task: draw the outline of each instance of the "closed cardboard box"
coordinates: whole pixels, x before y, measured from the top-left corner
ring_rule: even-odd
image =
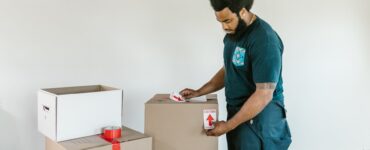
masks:
[[[99,134],[102,132],[102,128],[108,126],[121,126],[122,102],[122,98],[123,94],[122,90],[106,86],[98,85],[91,86],[68,87],[60,88],[51,88],[39,90],[38,95],[38,128],[40,132],[53,141],[62,141],[93,135]]]
[[[46,150],[112,150],[112,144],[108,142],[103,139],[98,135],[94,135],[96,136],[90,136],[71,140],[60,142],[56,142],[47,138],[46,139]],[[126,127],[122,127],[122,137],[116,140],[120,142],[120,149],[123,150],[152,150],[152,137],[147,136],[143,134],[133,130]]]
[[[169,94],[157,94],[145,104],[145,134],[153,137],[153,150],[218,150],[218,138],[206,136],[204,129],[204,121],[203,110],[214,109],[218,112],[218,108],[217,95],[207,95],[207,102],[187,102],[181,103],[173,101],[169,99]]]

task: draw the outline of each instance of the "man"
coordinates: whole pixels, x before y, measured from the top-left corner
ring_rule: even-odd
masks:
[[[213,78],[198,90],[188,89],[181,90],[180,94],[186,98],[190,98],[205,95],[219,90],[225,87],[225,92],[227,104],[227,110],[228,114],[227,121],[220,121],[215,123],[215,128],[206,132],[207,136],[219,136],[226,133],[227,141],[229,150],[287,150],[291,142],[291,137],[286,118],[286,112],[284,106],[284,101],[282,81],[282,62],[283,44],[277,33],[272,29],[268,23],[258,17],[250,11],[253,4],[253,0],[211,0],[211,4],[215,12],[216,17],[227,34],[224,38],[224,65],[216,74]]]

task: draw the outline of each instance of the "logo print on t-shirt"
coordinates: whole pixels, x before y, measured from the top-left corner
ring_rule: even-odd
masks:
[[[242,66],[244,65],[245,55],[246,50],[245,49],[240,47],[236,47],[233,55],[232,61],[234,65],[238,67],[238,66]]]

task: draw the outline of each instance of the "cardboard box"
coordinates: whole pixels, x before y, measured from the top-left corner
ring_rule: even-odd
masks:
[[[108,126],[121,126],[122,106],[122,98],[123,94],[122,90],[110,87],[99,85],[94,85],[92,86],[66,87],[64,88],[52,88],[39,90],[38,95],[38,130],[47,137],[55,141],[61,141],[83,137],[102,133],[102,128]]]
[[[46,141],[45,148],[47,150],[112,150],[112,144],[108,142],[103,139],[98,135],[94,135],[96,136],[91,136],[60,142],[55,142],[46,137]],[[121,150],[152,150],[152,137],[147,136],[143,134],[133,130],[126,127],[122,127],[122,136],[120,139],[116,139],[120,142],[120,146]]]
[[[218,138],[206,136],[204,131],[203,110],[210,109],[215,109],[218,113],[218,108],[217,95],[207,95],[207,102],[191,102],[179,103],[169,99],[169,94],[157,94],[145,104],[145,134],[153,137],[153,150],[218,150]]]

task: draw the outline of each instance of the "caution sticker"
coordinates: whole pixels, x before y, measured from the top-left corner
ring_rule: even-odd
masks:
[[[215,109],[206,109],[204,110],[203,111],[204,130],[205,129],[207,130],[212,129],[214,128],[214,124],[217,120],[217,110]]]
[[[181,96],[178,92],[174,92],[172,93],[171,93],[169,98],[174,101],[179,102],[186,102],[185,98]]]

